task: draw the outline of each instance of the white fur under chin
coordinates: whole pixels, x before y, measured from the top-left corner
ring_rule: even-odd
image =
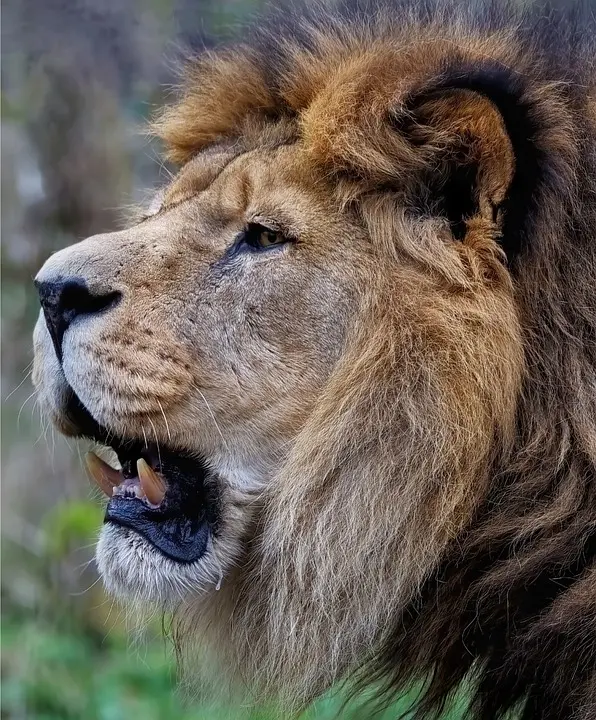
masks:
[[[102,529],[96,550],[96,560],[104,585],[109,593],[127,602],[148,602],[166,610],[172,609],[189,596],[207,593],[219,588],[223,578],[224,568],[217,555],[217,549],[211,537],[205,555],[198,561],[188,564],[179,563],[167,558],[137,533],[132,530],[108,523]]]

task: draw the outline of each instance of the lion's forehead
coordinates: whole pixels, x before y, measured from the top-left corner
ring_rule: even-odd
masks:
[[[238,145],[210,148],[203,150],[186,163],[169,185],[157,191],[146,214],[147,218],[167,213],[169,222],[165,236],[171,238],[190,239],[186,230],[188,225],[203,226],[215,235],[228,225],[236,223],[240,226],[249,221],[264,221],[277,227],[288,236],[306,239],[310,236],[327,237],[338,229],[336,224],[348,218],[337,199],[333,186],[325,182],[299,143],[275,146],[260,146],[248,148]]]

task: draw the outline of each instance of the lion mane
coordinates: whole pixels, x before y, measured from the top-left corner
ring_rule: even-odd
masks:
[[[299,708],[344,679],[352,689],[374,685],[382,702],[416,684],[421,688],[414,710],[423,718],[440,712],[458,687],[468,687],[472,716],[489,720],[514,712],[524,719],[596,718],[596,174],[595,29],[587,15],[543,9],[525,14],[491,6],[482,12],[414,3],[414,8],[322,10],[291,20],[281,17],[236,46],[203,53],[190,62],[180,97],[154,124],[171,160],[182,165],[204,147],[238,138],[254,145],[299,140],[323,177],[335,183],[341,206],[354,208],[389,269],[378,276],[347,349],[280,474],[253,505],[261,508],[246,534],[246,551],[219,592],[178,609],[174,633],[189,654],[188,638],[200,635],[201,654],[212,652],[241,679],[249,678],[259,697],[273,693]],[[454,279],[456,302],[429,289],[428,300],[406,309],[396,299],[409,274],[394,271],[400,259],[392,239],[401,232],[420,268],[426,268],[424,231],[412,238],[413,215],[441,214],[460,240],[468,277],[465,285],[446,256],[440,271],[446,282]],[[422,338],[415,330],[418,319],[427,329]]]

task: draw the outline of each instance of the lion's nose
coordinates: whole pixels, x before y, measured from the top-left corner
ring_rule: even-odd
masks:
[[[93,315],[103,311],[117,303],[122,295],[117,291],[95,294],[90,291],[85,281],[80,278],[65,278],[51,281],[45,281],[35,280],[46,322],[59,359],[62,355],[62,343],[65,332],[75,319],[82,315]]]

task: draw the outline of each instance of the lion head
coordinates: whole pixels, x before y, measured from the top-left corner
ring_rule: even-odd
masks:
[[[291,32],[261,33],[246,45],[201,56],[190,63],[180,99],[154,125],[179,171],[141,220],[123,231],[93,237],[51,256],[36,278],[43,309],[35,331],[35,382],[43,405],[61,432],[94,439],[116,451],[119,468],[90,455],[89,471],[110,497],[96,554],[106,588],[128,601],[149,601],[174,613],[181,639],[195,638],[229,675],[248,679],[252,688],[302,705],[347,676],[378,682],[390,692],[415,677],[431,677],[421,708],[437,707],[464,676],[476,678],[476,708],[490,718],[519,703],[536,718],[584,702],[595,662],[585,654],[555,706],[550,688],[561,672],[562,650],[540,659],[539,642],[559,637],[570,607],[587,623],[583,598],[595,549],[593,517],[586,514],[596,489],[595,252],[595,120],[592,75],[579,80],[580,64],[541,50],[539,27],[525,23],[495,28],[437,15],[431,20],[382,16],[364,20],[321,17]],[[573,622],[561,646],[575,643]],[[575,37],[572,50],[581,58],[582,44]]]

